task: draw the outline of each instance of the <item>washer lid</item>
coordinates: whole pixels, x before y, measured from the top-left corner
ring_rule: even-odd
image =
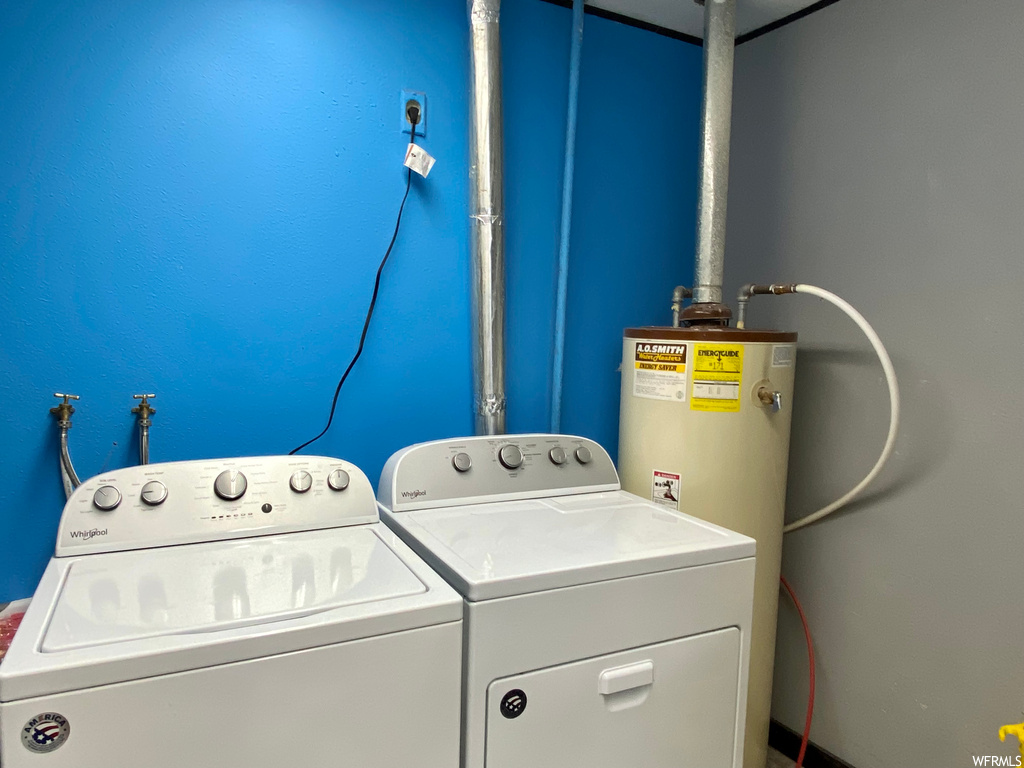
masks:
[[[382,522],[368,525],[148,550],[51,559],[18,632],[0,668],[0,703],[236,662],[461,621],[464,600]]]
[[[424,510],[385,515],[392,526],[406,531],[405,540],[467,598],[474,601],[546,590],[622,577],[750,557],[756,553],[754,540],[710,523],[666,509],[627,492],[619,491]]]
[[[41,646],[44,654],[158,636],[212,632],[317,614],[353,604],[381,601],[426,592],[425,585],[368,527],[328,534],[312,533],[129,552],[82,558],[70,564]]]

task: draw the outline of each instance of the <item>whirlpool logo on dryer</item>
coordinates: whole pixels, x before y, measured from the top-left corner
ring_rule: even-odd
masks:
[[[106,536],[108,533],[108,529],[93,528],[88,530],[73,530],[69,532],[72,539],[81,539],[86,541],[99,536]]]
[[[421,496],[427,495],[427,491],[418,489],[411,491],[402,491],[401,494],[403,498],[411,499],[415,499]]]

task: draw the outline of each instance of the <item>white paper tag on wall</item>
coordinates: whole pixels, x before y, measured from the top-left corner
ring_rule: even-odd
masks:
[[[435,159],[423,148],[413,143],[409,143],[407,150],[404,165],[425,178],[427,177],[432,168],[435,163]]]

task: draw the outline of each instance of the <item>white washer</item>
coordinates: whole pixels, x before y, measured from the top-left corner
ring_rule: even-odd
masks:
[[[291,456],[155,464],[114,471],[83,483],[69,500],[61,520],[56,550],[0,671],[0,763],[6,768],[328,767],[393,768],[400,766],[452,768],[458,763],[462,608],[460,597],[379,521],[372,488],[360,469],[337,459]]]
[[[517,435],[446,440],[412,446],[392,456],[384,468],[378,495],[384,521],[465,597],[462,764],[464,768],[622,768],[736,768],[741,767],[753,592],[755,541],[620,490],[617,473],[607,453],[592,440],[559,435]]]

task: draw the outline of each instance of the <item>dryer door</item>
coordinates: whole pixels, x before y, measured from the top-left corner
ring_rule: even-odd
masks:
[[[488,689],[486,768],[731,768],[740,753],[737,717],[741,634],[737,628],[730,628],[493,681]]]

